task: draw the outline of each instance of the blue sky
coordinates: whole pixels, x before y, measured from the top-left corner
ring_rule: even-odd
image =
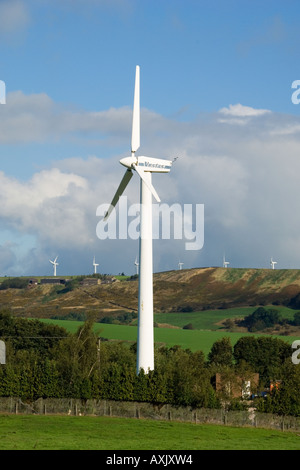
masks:
[[[99,240],[96,235],[96,207],[110,200],[124,172],[117,161],[129,153],[135,65],[141,66],[141,151],[156,157],[181,156],[168,177],[157,176],[157,189],[166,203],[200,203],[205,205],[205,241],[203,249],[197,252],[186,252],[183,241],[155,241],[154,270],[176,269],[180,257],[186,267],[221,265],[224,251],[232,267],[269,267],[271,256],[278,261],[277,268],[300,268],[300,221],[297,214],[300,137],[300,106],[292,103],[292,81],[299,79],[299,2],[295,0],[276,1],[218,0],[0,0],[0,79],[6,83],[6,104],[0,105],[0,199],[0,275],[53,274],[49,259],[59,255],[58,274],[88,274],[95,253],[101,272],[134,274],[137,243],[131,240]],[[138,201],[138,186],[136,180],[126,192],[131,203]]]
[[[289,99],[289,84],[297,72],[299,31],[298,24],[299,4],[295,1],[249,1],[155,0],[90,0],[60,1],[29,0],[23,3],[24,15],[17,22],[1,34],[1,64],[2,74],[9,90],[21,89],[26,94],[44,92],[57,102],[66,103],[92,110],[129,105],[128,94],[132,80],[132,71],[137,63],[141,65],[143,72],[143,105],[167,116],[189,106],[194,114],[198,114],[199,110],[212,111],[239,100],[246,104],[281,111],[294,112]],[[8,2],[1,0],[2,4],[23,4],[19,0]]]

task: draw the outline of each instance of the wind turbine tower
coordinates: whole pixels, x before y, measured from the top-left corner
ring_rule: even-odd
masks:
[[[96,274],[97,270],[97,266],[98,266],[100,265],[96,263],[95,260],[95,255],[93,259],[94,274]]]
[[[58,256],[53,260],[55,261],[49,260],[52,265],[53,263],[54,275],[55,277],[56,275],[56,266],[60,264],[56,262],[58,261],[57,260]]]
[[[278,262],[274,261],[273,260],[271,257],[270,264],[273,270],[274,268],[275,270],[275,264],[278,264],[276,263]]]
[[[137,356],[137,375],[142,368],[145,373],[154,369],[154,345],[153,322],[153,267],[152,214],[152,195],[158,203],[161,200],[152,184],[152,173],[169,173],[173,162],[171,161],[143,156],[137,156],[136,153],[140,146],[140,67],[136,66],[133,112],[131,147],[131,155],[120,160],[121,164],[126,167],[126,171],[124,175],[108,210],[103,219],[105,222],[118,201],[133,175],[133,169],[137,173],[140,178],[140,226],[139,249],[139,280],[138,313]]]
[[[184,263],[179,261],[178,266],[180,271],[181,269],[182,271],[182,267]]]

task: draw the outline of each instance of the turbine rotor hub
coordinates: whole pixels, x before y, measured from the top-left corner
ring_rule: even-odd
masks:
[[[134,168],[132,167],[137,164],[137,160],[136,157],[132,156],[128,157],[126,157],[121,159],[120,162],[122,165],[130,169]]]

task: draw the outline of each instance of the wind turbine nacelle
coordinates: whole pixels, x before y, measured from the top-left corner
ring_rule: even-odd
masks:
[[[138,166],[146,172],[150,172],[165,173],[170,172],[172,164],[172,161],[167,160],[148,157],[144,156],[140,156],[139,158],[138,156]]]
[[[137,158],[133,156],[129,156],[131,157],[126,157],[120,160],[121,164],[129,169],[133,169],[137,166],[145,172],[151,172],[166,173],[170,171],[172,165],[172,161],[167,160],[148,157],[144,156],[140,156]]]

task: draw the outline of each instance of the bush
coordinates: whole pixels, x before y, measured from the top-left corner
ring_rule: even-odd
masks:
[[[70,312],[64,315],[53,315],[52,314],[51,319],[66,320],[85,321],[86,321],[87,318],[85,312],[73,311]]]
[[[3,290],[11,288],[20,289],[26,288],[28,285],[28,280],[27,278],[15,277],[13,278],[9,278],[4,280],[0,285],[0,290]]]
[[[100,323],[113,324],[111,323],[124,324],[128,324],[132,322],[138,316],[136,312],[132,311],[133,312],[127,312],[114,317],[112,316],[106,316],[99,320]]]
[[[294,319],[292,323],[295,326],[300,326],[300,312],[296,312],[294,315]]]
[[[185,325],[184,324],[183,329],[193,330],[194,328],[193,324],[191,323],[189,323]]]
[[[183,305],[185,306],[180,306],[177,308],[177,312],[181,312],[186,313],[193,312],[193,310],[194,310],[192,306],[188,305]]]

